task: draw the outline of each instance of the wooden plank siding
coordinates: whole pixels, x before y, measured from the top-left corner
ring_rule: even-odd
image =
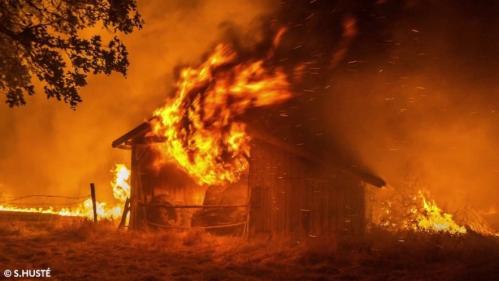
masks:
[[[364,185],[359,179],[340,169],[327,168],[315,165],[309,161],[282,151],[266,143],[254,141],[250,161],[250,168],[248,184],[250,185],[252,197],[250,209],[250,235],[257,235],[262,234],[271,236],[282,235],[293,237],[321,237],[333,235],[363,235],[365,222],[365,196]]]

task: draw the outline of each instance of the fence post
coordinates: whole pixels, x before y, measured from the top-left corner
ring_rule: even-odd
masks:
[[[94,183],[90,183],[90,188],[92,203],[93,209],[93,213],[94,223],[98,222],[97,221],[97,217],[96,200],[95,187]]]

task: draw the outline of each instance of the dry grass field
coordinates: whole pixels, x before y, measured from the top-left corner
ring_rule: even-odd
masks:
[[[418,233],[403,233],[393,234],[374,230],[361,241],[344,241],[340,243],[334,240],[282,241],[263,239],[248,241],[235,237],[219,237],[197,231],[176,233],[172,232],[136,233],[117,229],[112,223],[101,222],[97,225],[79,220],[52,216],[0,214],[0,258],[1,270],[10,269],[51,268],[52,280],[249,280],[427,280],[488,281],[499,280],[499,239],[490,237],[486,238],[472,234],[460,237],[451,237],[447,235],[430,235]]]

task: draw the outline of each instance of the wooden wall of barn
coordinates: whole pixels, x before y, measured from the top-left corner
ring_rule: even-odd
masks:
[[[131,174],[131,195],[130,226],[133,230],[143,228],[150,223],[155,223],[162,224],[161,219],[164,219],[164,214],[162,218],[156,217],[167,209],[162,209],[158,205],[162,204],[177,205],[199,205],[203,203],[204,193],[206,188],[198,185],[184,172],[179,169],[175,164],[163,163],[159,168],[154,165],[158,158],[158,152],[149,144],[134,144],[132,147]],[[182,209],[168,209],[171,213],[175,213],[175,220],[174,224],[179,227],[189,227],[191,224],[191,217],[194,210],[184,208]]]
[[[145,227],[145,218],[146,214],[143,204],[146,200],[146,193],[144,192],[142,180],[142,169],[144,158],[143,157],[147,150],[147,147],[143,145],[133,145],[131,151],[131,177],[130,210],[130,216],[129,225],[130,229],[141,229]]]
[[[365,195],[364,184],[357,178],[346,171],[336,168],[326,168],[325,165],[310,162],[266,143],[254,140],[252,150],[248,183],[251,189],[250,216],[250,235],[266,234],[271,235],[282,235],[294,237],[323,237],[333,235],[359,235],[365,232]]]

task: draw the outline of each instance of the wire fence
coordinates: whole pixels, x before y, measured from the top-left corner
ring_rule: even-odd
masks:
[[[70,196],[56,195],[34,194],[15,197],[11,196],[0,196],[0,206],[31,209],[51,209],[55,207],[58,209],[69,208],[78,205],[91,198],[90,194],[86,196]],[[160,207],[168,209],[223,209],[248,208],[248,205],[244,204],[240,205],[175,205],[153,204],[147,204],[151,207]],[[192,227],[187,227],[175,225],[169,225],[147,221],[146,222],[150,225],[156,227],[168,229],[188,229],[192,228],[215,229],[232,228],[236,227],[247,226],[247,221],[239,221],[234,223]],[[123,218],[120,227],[126,226]],[[129,210],[129,206],[126,212],[128,214]],[[125,203],[125,208],[127,208],[127,203]],[[64,202],[60,202],[60,200],[64,200]],[[125,215],[125,221],[127,215]]]
[[[90,198],[90,195],[84,196],[70,196],[54,195],[34,194],[29,195],[25,195],[16,197],[10,196],[0,196],[0,205],[15,207],[41,207],[39,208],[48,207],[70,207],[82,204],[86,200]],[[60,201],[63,200],[63,202]]]

